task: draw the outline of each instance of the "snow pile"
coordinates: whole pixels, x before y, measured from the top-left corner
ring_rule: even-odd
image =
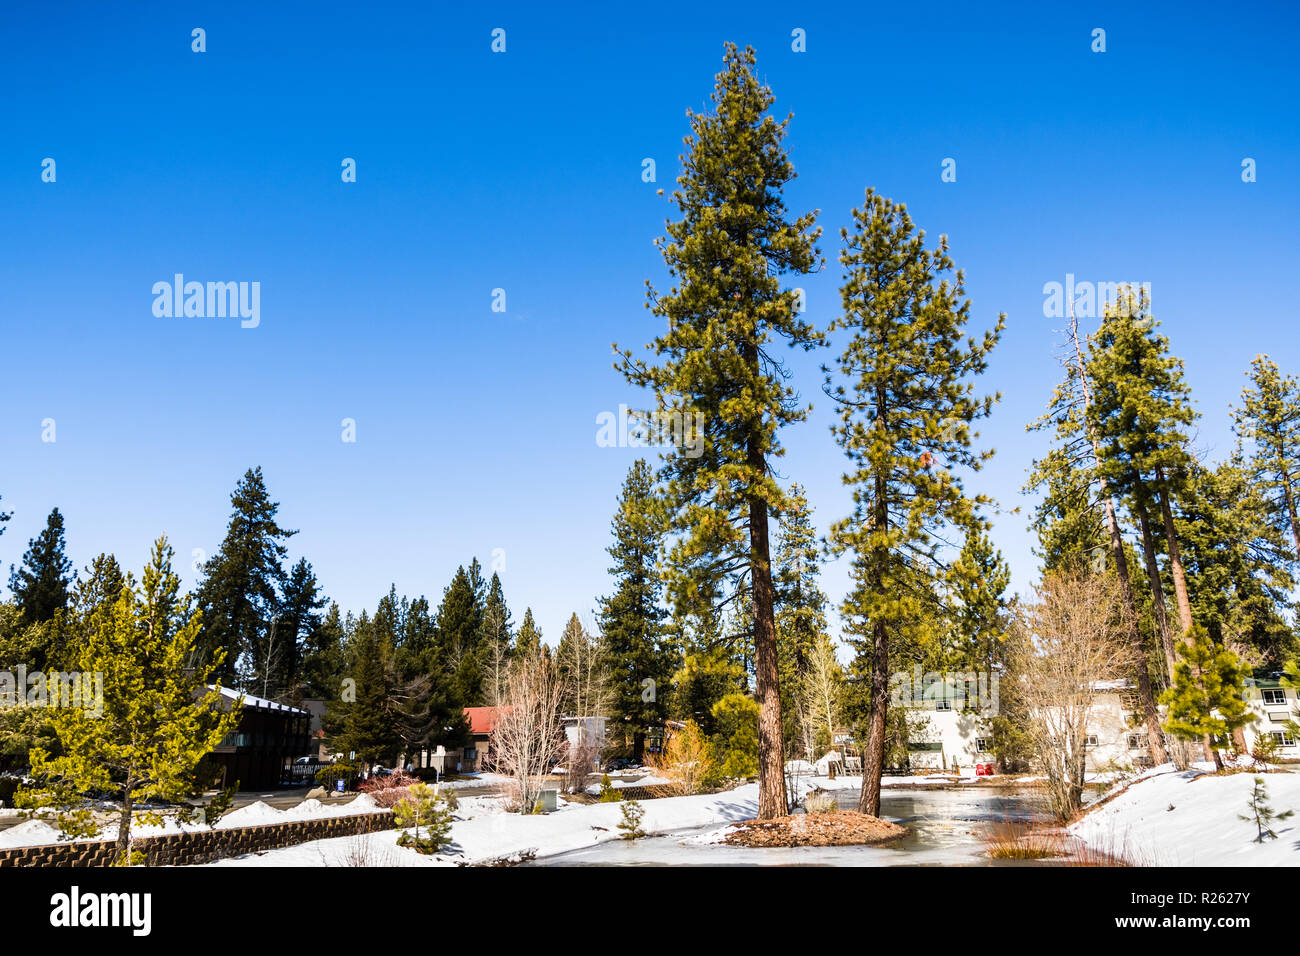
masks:
[[[1174,866],[1300,866],[1300,774],[1263,774],[1269,804],[1277,813],[1296,808],[1298,816],[1271,824],[1279,838],[1256,843],[1256,824],[1238,818],[1250,814],[1248,805],[1256,776],[1247,772],[1213,777],[1195,768],[1179,773],[1169,764],[1145,772],[1136,782],[1071,826],[1068,830],[1092,849],[1124,856],[1141,865]]]

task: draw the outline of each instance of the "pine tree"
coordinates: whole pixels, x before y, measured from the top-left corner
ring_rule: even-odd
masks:
[[[1250,449],[1248,463],[1253,481],[1265,492],[1274,526],[1289,534],[1296,560],[1300,560],[1300,522],[1297,499],[1300,482],[1300,384],[1294,376],[1282,377],[1276,364],[1266,355],[1259,355],[1252,363],[1250,377],[1253,388],[1243,389],[1241,408],[1233,409],[1234,427],[1239,439]]]
[[[1253,785],[1248,805],[1250,815],[1238,815],[1238,819],[1255,824],[1257,828],[1257,836],[1254,842],[1262,843],[1266,839],[1277,839],[1278,834],[1270,827],[1275,822],[1290,819],[1294,814],[1293,809],[1280,812],[1274,810],[1270,803],[1264,777],[1253,777]]]
[[[443,598],[436,614],[436,623],[440,653],[445,664],[452,672],[457,698],[467,706],[480,705],[483,699],[483,612],[481,578],[476,582],[478,563],[474,561],[469,572],[462,566],[458,568],[451,583],[444,591]]]
[[[158,811],[141,812],[139,807],[148,803],[181,804],[174,813],[186,819],[190,800],[213,783],[200,772],[200,763],[236,725],[241,711],[237,705],[223,710],[220,693],[204,691],[221,661],[213,660],[191,672],[189,662],[200,632],[200,615],[191,609],[191,596],[181,594],[179,577],[172,571],[173,550],[163,537],[156,542],[139,587],[129,577],[122,582],[116,600],[105,596],[80,623],[81,640],[72,663],[83,674],[103,674],[102,714],[74,706],[54,709],[52,718],[65,752],[56,758],[40,747],[31,753],[32,774],[39,784],[23,798],[26,807],[52,809],[59,827],[70,837],[92,835],[100,827],[86,807],[84,793],[94,791],[111,794],[117,820],[116,861],[121,866],[131,862],[130,833],[133,820],[159,822]]]
[[[265,665],[274,655],[274,646],[270,643],[271,627],[278,609],[278,588],[285,580],[282,563],[288,551],[282,542],[298,532],[281,528],[276,522],[279,504],[270,500],[260,467],[248,470],[231,495],[232,513],[220,550],[203,565],[204,577],[197,591],[198,606],[203,613],[204,629],[200,645],[200,658],[214,659],[220,650],[223,662],[218,676],[229,685],[237,680],[243,688],[261,687],[266,679]]]
[[[311,644],[314,633],[322,625],[320,612],[328,602],[321,592],[311,564],[303,558],[294,565],[284,584],[279,604],[278,622],[281,639],[284,643],[284,654],[282,666],[274,675],[274,685],[278,691],[289,690],[297,695],[302,675],[302,663],[306,650]]]
[[[826,636],[826,597],[819,585],[821,558],[816,531],[803,489],[796,483],[791,488],[792,507],[781,519],[775,562],[775,580],[776,622],[778,637],[778,663],[786,748],[789,754],[811,724],[805,708],[808,696],[802,693],[814,650]],[[803,739],[803,749],[807,749],[810,741]]]
[[[1077,570],[1085,565],[1098,573],[1107,567],[1106,556],[1115,571],[1124,607],[1138,699],[1146,729],[1148,752],[1154,766],[1165,763],[1168,756],[1160,723],[1148,656],[1139,622],[1138,603],[1132,583],[1129,554],[1117,513],[1111,478],[1098,466],[1102,456],[1100,433],[1093,410],[1095,390],[1089,374],[1076,316],[1071,306],[1067,346],[1062,361],[1066,374],[1065,381],[1056,388],[1047,413],[1028,427],[1032,431],[1053,427],[1058,444],[1041,460],[1035,462],[1027,490],[1045,489],[1045,496],[1035,512],[1033,527],[1038,532],[1045,572]],[[1155,590],[1159,611],[1163,616],[1163,591]],[[1015,732],[1005,720],[998,723],[1014,737]]]
[[[344,627],[340,609],[337,603],[332,603],[318,626],[307,633],[304,639],[301,679],[304,697],[321,700],[336,696],[339,692],[343,669],[343,649]]]
[[[1181,491],[1191,465],[1185,430],[1195,419],[1180,360],[1169,354],[1169,340],[1158,332],[1145,293],[1136,295],[1125,287],[1105,310],[1101,327],[1093,337],[1085,371],[1095,390],[1087,415],[1098,439],[1098,471],[1116,495],[1127,496],[1140,536],[1159,629],[1170,675],[1175,667],[1174,643],[1158,567],[1156,537],[1152,527],[1155,511],[1160,514],[1182,634],[1192,627],[1190,604],[1170,500]]]
[[[670,328],[648,346],[658,361],[635,360],[630,351],[621,352],[621,369],[633,384],[652,388],[659,408],[704,423],[700,443],[664,459],[664,497],[671,531],[680,535],[668,563],[687,592],[699,589],[701,579],[748,580],[753,590],[753,628],[761,722],[759,818],[774,818],[786,814],[768,514],[787,511],[789,498],[773,476],[773,461],[783,453],[779,429],[806,417],[807,411],[787,382],[788,372],[774,347],[782,342],[808,351],[823,341],[821,333],[798,317],[798,292],[782,286],[782,274],[809,274],[820,268],[814,213],[789,217],[781,192],[796,176],[783,145],[790,118],[779,122],[767,113],[775,96],[755,78],[755,51],[728,44],[712,98],[714,112],[689,115],[692,129],[673,200],[682,216],[657,243],[676,284],[666,295],[650,288],[648,305]]]
[[[50,512],[45,529],[35,538],[30,540],[20,568],[15,571],[11,568],[10,587],[25,623],[34,624],[50,621],[67,607],[72,579],[73,562],[65,555],[64,520],[57,507]]]
[[[337,749],[347,754],[354,754],[365,765],[382,764],[391,765],[401,749],[401,736],[394,707],[395,681],[389,658],[392,649],[386,646],[372,618],[363,611],[352,636],[353,656],[349,676],[354,683],[354,700],[332,699],[329,705],[331,730]]]
[[[1284,531],[1276,525],[1262,490],[1238,458],[1211,468],[1194,465],[1189,473],[1175,525],[1183,550],[1194,620],[1206,627],[1215,643],[1231,648],[1254,666],[1281,666],[1297,648],[1296,634],[1289,622],[1294,612],[1295,560]]]
[[[536,660],[544,655],[544,648],[541,630],[537,627],[530,606],[526,611],[516,639],[515,656],[531,660]]]
[[[646,734],[651,727],[662,724],[666,711],[668,681],[671,675],[671,662],[664,640],[664,610],[661,604],[662,584],[656,564],[663,535],[655,506],[654,478],[646,461],[639,458],[628,472],[611,526],[614,540],[607,550],[614,563],[609,570],[615,581],[615,593],[601,600],[600,625],[611,686],[611,722],[631,733],[633,743],[632,760],[639,763],[643,760]]]
[[[1218,770],[1223,768],[1221,757],[1212,743],[1212,737],[1228,735],[1252,719],[1243,698],[1245,672],[1233,652],[1215,646],[1204,627],[1194,626],[1187,640],[1179,646],[1173,685],[1160,698],[1167,708],[1165,727],[1170,733],[1187,740],[1201,740],[1208,755],[1212,756]]]
[[[855,231],[842,230],[843,312],[831,328],[852,330],[852,337],[838,361],[842,382],[827,381],[827,391],[840,405],[840,422],[833,431],[852,463],[843,481],[852,488],[853,515],[832,525],[829,541],[834,553],[852,552],[857,586],[843,605],[843,616],[869,627],[868,659],[859,663],[870,675],[869,710],[860,811],[877,816],[884,763],[890,648],[910,622],[926,618],[933,600],[933,582],[946,564],[940,553],[951,530],[968,535],[985,527],[979,510],[987,499],[967,495],[954,468],[978,469],[991,453],[972,450],[971,425],[990,414],[995,396],[976,397],[972,377],[981,374],[1004,326],[1004,317],[978,341],[963,338],[969,312],[961,272],[954,273],[944,237],[933,251],[925,249],[924,232],[916,232],[905,208],[868,189],[864,206],[853,211]]]

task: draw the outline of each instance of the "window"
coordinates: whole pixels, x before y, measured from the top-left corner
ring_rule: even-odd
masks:
[[[1269,718],[1271,723],[1287,724],[1291,718],[1289,714],[1285,712],[1269,712]]]
[[[980,738],[976,738],[975,744],[977,752],[984,753],[988,753],[992,751],[993,743],[992,739],[982,737]]]
[[[1127,740],[1128,749],[1133,750],[1143,750],[1146,746],[1141,736],[1134,734],[1129,734]]]
[[[1272,731],[1268,734],[1274,738],[1281,747],[1291,747],[1295,746],[1296,741],[1290,734],[1282,731]]]
[[[1264,689],[1262,692],[1264,704],[1272,706],[1282,705],[1286,704],[1285,691],[1279,688],[1273,688],[1271,689]]]
[[[934,711],[952,711],[952,702],[949,700],[939,699],[934,702]]]
[[[1085,739],[1085,747],[1094,747],[1098,746],[1098,737],[1095,735],[1088,734]]]

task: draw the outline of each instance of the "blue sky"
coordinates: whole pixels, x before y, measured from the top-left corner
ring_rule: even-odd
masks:
[[[80,568],[105,549],[138,569],[154,536],[166,532],[183,562],[220,545],[233,486],[248,466],[261,465],[297,554],[312,560],[327,593],[351,610],[372,606],[389,585],[436,600],[458,564],[497,557],[516,621],[531,604],[549,640],[610,587],[605,550],[614,500],[637,450],[596,446],[596,415],[639,398],[612,368],[611,341],[638,347],[654,334],[642,282],[667,278],[651,241],[673,210],[654,190],[673,185],[688,107],[704,107],[727,40],[754,45],[780,114],[795,112],[788,144],[800,177],[787,192],[790,209],[820,208],[826,271],[806,280],[809,318],[824,324],[838,309],[838,230],[868,184],[904,203],[932,237],[947,233],[981,330],[1005,310],[1009,323],[986,380],[1005,397],[983,434],[999,454],[973,485],[1023,513],[999,515],[994,532],[1023,591],[1035,577],[1020,487],[1043,438],[1024,434],[1060,375],[1052,357],[1058,322],[1042,314],[1047,281],[1149,281],[1156,315],[1182,358],[1201,413],[1197,449],[1215,459],[1230,449],[1228,409],[1256,352],[1300,373],[1294,274],[1300,203],[1294,8],[1107,4],[832,7],[809,11],[787,4],[665,4],[610,10],[503,4],[481,12],[422,5],[44,4],[9,4],[0,54],[0,502],[15,514],[0,542],[6,571],[56,504],[66,515],[69,550]],[[806,485],[822,528],[849,509],[817,366],[833,352],[791,360],[799,389],[818,406],[811,420],[788,431],[782,473]],[[237,319],[154,317],[152,285],[179,272],[194,280],[261,282],[261,325],[244,330]],[[834,565],[824,583],[837,601],[848,578]],[[656,159],[658,183],[641,182],[643,158]],[[1257,161],[1258,182],[1241,182],[1242,158]],[[357,183],[340,181],[344,157],[357,160]],[[957,160],[957,182],[940,182],[940,163]],[[206,53],[191,52],[192,28],[206,30]],[[490,52],[495,27],[506,29],[506,53]],[[491,311],[493,288],[506,289],[506,313]],[[356,443],[341,441],[342,419],[356,420]],[[56,182],[41,182],[43,158],[56,160]],[[793,29],[806,30],[807,52],[791,51]],[[1106,52],[1090,51],[1096,27],[1106,29]],[[42,442],[43,419],[55,420],[56,442]]]

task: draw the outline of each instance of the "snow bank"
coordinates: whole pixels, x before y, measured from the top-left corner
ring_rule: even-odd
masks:
[[[1093,849],[1128,856],[1134,863],[1161,866],[1300,866],[1300,774],[1263,774],[1269,802],[1276,812],[1297,809],[1297,817],[1272,824],[1279,838],[1256,843],[1256,824],[1238,818],[1249,813],[1248,804],[1255,777],[1251,772],[1212,777],[1195,768],[1179,773],[1169,764],[1148,771],[1126,789],[1070,827],[1070,832]]]

